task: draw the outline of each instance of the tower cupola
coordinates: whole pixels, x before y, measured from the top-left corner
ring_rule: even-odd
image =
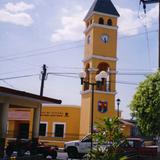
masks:
[[[120,16],[118,12],[115,7],[111,1],[112,0],[95,0],[93,4],[87,14],[85,18],[84,19],[85,21],[91,16],[95,13],[107,14],[110,15],[118,17]]]

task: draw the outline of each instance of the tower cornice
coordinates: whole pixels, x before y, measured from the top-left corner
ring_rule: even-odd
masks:
[[[95,11],[93,11],[89,17],[85,18],[84,17],[84,21],[86,21],[95,14],[95,15],[104,16],[108,16],[113,18],[117,18],[120,17],[115,15],[103,13]]]
[[[92,54],[93,55],[86,57],[88,58],[83,59],[82,62],[84,62],[84,63],[90,60],[95,59],[105,60],[110,61],[115,61],[115,62],[119,59],[117,58],[112,57],[100,56],[96,55]]]
[[[105,25],[94,23],[93,23],[87,28],[86,29],[84,32],[84,34],[85,34],[90,31],[93,27],[97,27],[107,29],[117,30],[118,28],[118,26],[113,26]]]
[[[116,90],[115,92],[109,92],[97,90],[93,91],[96,93],[102,94],[115,95],[117,94]],[[79,92],[83,95],[84,94],[92,93],[92,90],[90,89],[88,90]]]

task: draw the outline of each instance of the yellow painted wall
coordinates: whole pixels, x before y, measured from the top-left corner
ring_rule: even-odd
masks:
[[[48,122],[48,132],[46,137],[40,137],[40,140],[48,140],[43,142],[50,142],[50,144],[53,144],[63,147],[64,142],[78,139],[79,137],[80,119],[80,107],[78,106],[74,106],[56,105],[58,106],[55,105],[51,106],[43,106],[42,109],[41,118],[41,122]],[[64,138],[55,138],[54,135],[54,123],[64,123],[65,125],[65,131]]]
[[[131,136],[131,132],[132,126],[128,125],[125,125],[122,129],[123,133],[126,137],[130,137]]]
[[[79,139],[80,117],[80,106],[66,105],[51,105],[53,106],[48,106],[42,107],[41,118],[41,122],[47,122],[48,124],[47,131],[47,135],[44,137],[40,137],[40,141],[42,141],[50,145],[58,145],[59,147],[63,147],[64,143],[64,142],[68,141],[75,140]],[[12,138],[17,136],[18,130],[18,124],[23,123],[27,122],[26,121],[20,120],[9,120],[9,126],[8,131],[9,129],[8,138]],[[64,138],[55,138],[54,135],[54,130],[53,123],[64,123],[65,125],[65,133]],[[26,123],[29,123],[30,126],[29,131],[29,138],[32,138],[32,133],[33,115],[33,111],[34,110],[30,109],[31,114],[30,115],[30,120]],[[9,110],[12,111],[14,110],[15,111],[19,109],[13,108]]]
[[[91,114],[91,97],[90,99],[91,95],[89,94],[85,94],[87,95],[83,95],[83,101],[81,101],[81,106],[85,106],[83,107],[81,107],[80,118],[81,118],[80,129],[80,138],[81,138],[88,134],[89,132],[90,134],[90,130]],[[84,120],[83,122],[82,124],[82,120]]]

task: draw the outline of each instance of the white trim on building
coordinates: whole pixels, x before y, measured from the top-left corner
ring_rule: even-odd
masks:
[[[94,93],[107,94],[112,95],[116,95],[118,93],[116,92],[111,92],[103,91],[95,90]],[[92,90],[88,89],[90,90],[82,91],[79,93],[84,94],[92,93]]]
[[[40,124],[46,124],[46,127],[45,136],[49,135],[48,134],[48,122],[44,121],[41,121]]]
[[[53,122],[52,129],[52,136],[55,138],[65,138],[66,130],[66,123],[64,122]],[[63,133],[63,137],[55,137],[55,125],[64,125]]]
[[[92,54],[94,55],[89,56],[86,58],[82,60],[82,62],[86,62],[92,59],[97,59],[109,61],[116,61],[119,59],[117,58],[112,57],[100,56],[96,55]]]

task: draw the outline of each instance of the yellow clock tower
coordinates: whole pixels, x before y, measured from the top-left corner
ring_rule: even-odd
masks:
[[[86,74],[85,82],[95,82],[95,76],[102,71],[106,71],[108,74],[107,79],[103,85],[99,87],[95,85],[94,92],[94,96],[93,121],[96,122],[101,120],[105,117],[113,117],[117,115],[115,108],[115,96],[116,92],[115,88],[116,84],[116,72],[117,52],[116,54],[117,46],[117,19],[119,16],[119,14],[111,1],[112,0],[95,0],[84,20],[86,25],[85,34],[85,42],[84,57],[83,61]],[[81,103],[80,129],[80,137],[90,133],[91,123],[91,113],[92,93],[91,86],[84,82],[83,87],[81,94],[82,98]]]

